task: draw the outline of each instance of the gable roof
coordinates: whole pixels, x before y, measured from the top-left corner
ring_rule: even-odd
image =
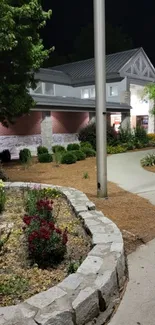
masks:
[[[95,59],[93,58],[91,59],[85,60],[66,64],[57,66],[51,68],[51,70],[56,71],[60,71],[67,75],[71,78],[71,82],[75,87],[75,85],[84,81],[90,82],[90,83],[95,80]],[[141,48],[137,48],[139,49],[134,49],[126,51],[116,53],[112,54],[106,56],[106,73],[107,77],[112,77],[112,75],[116,77],[116,74],[119,78],[119,72],[129,60],[141,50]]]

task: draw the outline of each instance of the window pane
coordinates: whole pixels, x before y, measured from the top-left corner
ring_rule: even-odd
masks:
[[[116,86],[110,86],[110,92],[109,90],[110,96],[118,96],[118,87]]]
[[[86,99],[90,97],[89,93],[89,89],[82,89],[81,93],[81,97],[82,99]]]
[[[39,82],[38,81],[36,89],[32,90],[31,89],[32,94],[42,94],[42,84],[43,83]]]
[[[44,83],[44,91],[45,95],[52,95],[50,96],[54,95],[54,85],[51,83],[46,83],[48,82]]]
[[[90,89],[90,96],[91,98],[95,98],[96,94],[95,93],[95,87],[94,87]]]

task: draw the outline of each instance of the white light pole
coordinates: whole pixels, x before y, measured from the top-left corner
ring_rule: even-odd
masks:
[[[96,134],[97,156],[97,196],[103,198],[107,197],[107,126],[106,103],[106,74],[105,51],[105,0],[94,0],[94,29],[95,51],[95,62],[96,96]]]

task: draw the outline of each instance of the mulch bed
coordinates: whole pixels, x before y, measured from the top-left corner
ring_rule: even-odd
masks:
[[[90,249],[90,238],[86,234],[80,222],[76,217],[71,208],[63,197],[55,198],[54,200],[54,214],[57,218],[57,224],[63,231],[67,226],[68,230],[68,234],[67,253],[64,260],[57,266],[45,269],[40,269],[37,265],[33,265],[29,259],[26,239],[22,229],[23,223],[22,219],[24,215],[24,196],[22,190],[9,189],[7,192],[7,199],[5,211],[0,217],[0,230],[4,224],[11,225],[11,234],[8,240],[0,254],[0,305],[3,306],[16,304],[28,298],[33,295],[49,288],[55,285],[64,279],[68,274],[68,268],[76,263],[78,263],[86,257]]]
[[[82,191],[96,204],[96,208],[104,213],[108,217],[114,221],[123,233],[125,244],[127,254],[135,250],[137,246],[138,246],[144,242],[148,242],[155,237],[155,229],[154,225],[155,215],[155,207],[148,201],[134,194],[132,194],[123,190],[113,183],[108,183],[108,200],[100,199],[96,197],[96,158],[89,158],[84,161],[77,162],[77,163],[70,166],[68,165],[61,165],[60,167],[56,167],[54,163],[44,164],[38,163],[36,157],[30,166],[26,168],[16,161],[4,166],[6,172],[11,181],[22,181],[44,183],[48,183],[57,185],[73,187]],[[87,179],[82,178],[87,171],[89,178]]]

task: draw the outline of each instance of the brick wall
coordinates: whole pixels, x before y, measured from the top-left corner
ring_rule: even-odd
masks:
[[[85,125],[89,122],[89,113],[85,113],[77,112],[74,113],[70,112],[53,112],[55,113],[51,113],[52,118],[51,122],[52,130],[53,134],[59,134],[57,133],[64,134],[76,133],[79,129],[80,128]],[[26,115],[18,119],[16,123],[8,128],[4,127],[1,123],[0,126],[0,136],[10,136],[14,135],[21,136],[26,136],[38,134],[41,134],[41,127],[42,113],[40,112],[32,112],[28,115]]]
[[[89,113],[85,112],[85,113],[78,112],[72,113],[74,112],[55,112],[53,113],[52,114],[52,131],[54,134],[58,134],[58,133],[62,134],[69,133],[67,134],[73,133],[77,133],[78,130],[89,122]]]
[[[9,135],[7,136],[15,135],[19,135],[23,136],[28,135],[40,134],[41,133],[41,129],[40,125],[42,117],[42,113],[40,112],[32,112],[28,115],[22,116],[23,117],[19,118],[15,124],[10,126],[9,128],[4,127],[1,123],[0,126],[0,136],[2,136]]]

